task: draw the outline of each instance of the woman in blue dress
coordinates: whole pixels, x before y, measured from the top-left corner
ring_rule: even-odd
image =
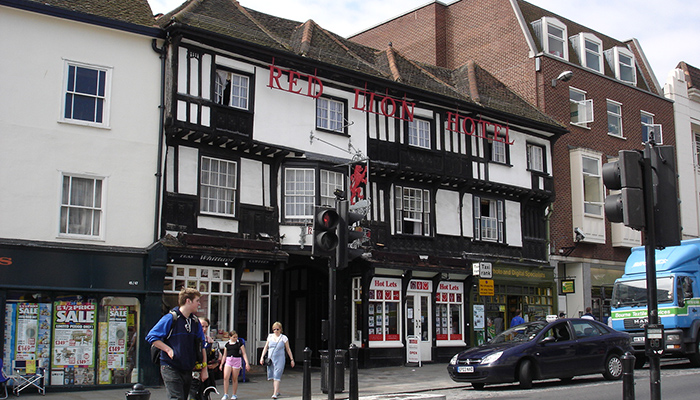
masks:
[[[285,367],[285,352],[289,355],[291,368],[295,366],[293,355],[290,348],[288,336],[282,334],[282,326],[280,322],[275,322],[272,326],[273,333],[269,334],[265,345],[261,354],[260,364],[264,365],[265,354],[269,354],[269,357],[272,361],[272,365],[267,366],[267,380],[273,380],[273,392],[272,399],[277,399],[280,395],[279,389],[281,377]]]

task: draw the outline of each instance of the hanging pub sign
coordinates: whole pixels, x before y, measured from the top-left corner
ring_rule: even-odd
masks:
[[[368,164],[363,162],[364,163],[355,163],[350,165],[350,198],[349,196],[350,205],[355,205],[358,201],[366,199],[367,187],[367,174]]]
[[[480,119],[476,120],[470,117],[462,116],[457,113],[447,112],[447,125],[446,130],[453,132],[459,133],[505,143],[505,144],[511,145],[515,142],[509,139],[509,127]],[[490,138],[487,134],[491,129],[494,135]]]

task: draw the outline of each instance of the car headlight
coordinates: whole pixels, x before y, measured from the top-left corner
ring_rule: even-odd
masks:
[[[457,362],[458,358],[458,354],[455,354],[452,358],[449,363],[451,365],[455,365]]]
[[[503,351],[498,351],[500,352],[492,353],[488,355],[482,359],[481,364],[489,364],[494,362],[500,358],[503,353]]]
[[[676,342],[680,341],[680,335],[678,334],[671,334],[667,335],[667,341],[670,342]]]

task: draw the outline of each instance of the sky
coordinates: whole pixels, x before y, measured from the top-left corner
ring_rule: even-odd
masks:
[[[696,0],[528,0],[533,4],[615,39],[622,41],[634,38],[638,40],[661,86],[665,83],[667,75],[681,60],[700,69],[700,7]],[[283,18],[302,22],[312,19],[323,28],[345,37],[349,36],[434,1],[430,0],[269,0],[238,0],[245,7]],[[185,0],[148,0],[154,13],[167,13],[182,4]],[[443,4],[451,4],[456,0],[442,0]]]

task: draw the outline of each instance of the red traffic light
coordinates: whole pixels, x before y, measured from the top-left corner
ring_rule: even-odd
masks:
[[[314,217],[312,254],[320,256],[324,255],[329,257],[338,246],[339,240],[336,230],[340,220],[339,214],[334,209],[322,207],[317,207]]]

